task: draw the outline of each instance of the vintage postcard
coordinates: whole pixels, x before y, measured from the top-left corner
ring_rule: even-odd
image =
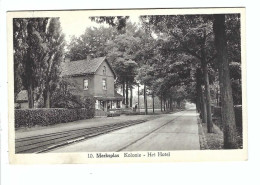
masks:
[[[199,161],[218,161],[247,160],[247,119],[245,41],[245,8],[198,8],[194,9],[145,9],[111,10],[20,11],[7,13],[8,43],[9,127],[9,159],[11,164],[106,163]]]

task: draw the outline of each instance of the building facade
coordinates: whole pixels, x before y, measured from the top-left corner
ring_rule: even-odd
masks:
[[[72,93],[81,96],[83,99],[87,97],[91,97],[95,99],[95,105],[96,109],[101,109],[99,110],[107,111],[110,109],[118,109],[122,108],[123,97],[115,91],[114,83],[116,78],[116,75],[112,67],[106,58],[107,57],[101,57],[92,59],[89,58],[84,60],[74,61],[68,61],[62,64],[62,76],[73,84],[70,89]]]

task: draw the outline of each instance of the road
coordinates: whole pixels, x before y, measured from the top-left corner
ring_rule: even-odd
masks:
[[[132,126],[118,130],[82,141],[77,143],[72,144],[49,151],[53,153],[74,152],[107,152],[130,151],[147,151],[180,150],[198,150],[200,149],[196,110],[188,110],[180,112],[171,114],[166,114],[162,117],[155,119],[147,121],[143,123]]]

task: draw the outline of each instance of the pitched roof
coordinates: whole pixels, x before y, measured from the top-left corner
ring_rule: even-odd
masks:
[[[61,68],[61,75],[64,76],[75,76],[89,74],[95,74],[95,73],[99,67],[103,62],[104,61],[107,61],[107,62],[109,66],[115,75],[115,73],[112,68],[108,61],[106,59],[106,57],[97,57],[99,58],[90,59],[92,60],[87,59],[75,61],[68,62],[62,63]]]
[[[28,100],[27,90],[23,90],[19,92],[16,99],[16,102],[27,102]]]
[[[115,90],[114,95],[116,98],[122,98],[123,100],[124,96],[123,96],[117,92]]]

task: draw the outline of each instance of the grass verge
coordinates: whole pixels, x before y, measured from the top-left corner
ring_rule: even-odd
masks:
[[[219,127],[214,124],[213,125],[213,133],[208,133],[207,130],[207,126],[205,123],[201,123],[201,121],[198,117],[199,136],[201,150],[219,150],[224,149],[224,137],[223,132]],[[243,148],[242,143],[242,132],[237,131],[237,139],[238,149],[242,149]]]

